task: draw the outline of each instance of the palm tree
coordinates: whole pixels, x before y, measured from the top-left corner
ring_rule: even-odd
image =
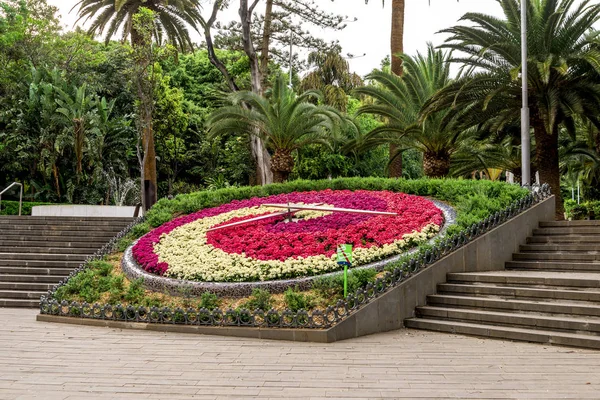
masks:
[[[79,6],[79,19],[87,20],[94,18],[89,29],[90,33],[100,33],[105,32],[107,41],[122,29],[123,39],[130,38],[133,48],[142,48],[147,47],[152,38],[161,43],[165,37],[172,43],[183,50],[191,48],[192,44],[186,24],[194,27],[201,22],[200,7],[200,0],[81,0],[75,7]],[[142,189],[144,210],[149,209],[157,200],[157,176],[156,159],[152,121],[152,111],[139,113],[140,122],[144,152],[142,178],[144,182]],[[140,24],[135,22],[134,16],[139,14],[143,9],[150,10],[152,15],[156,16],[150,36],[146,32],[138,31]],[[145,62],[141,57],[138,61],[138,68]]]
[[[264,140],[266,146],[273,154],[270,162],[275,182],[284,182],[292,171],[294,166],[294,159],[291,152],[307,145],[317,143],[327,143],[329,136],[338,130],[342,121],[341,115],[332,107],[315,105],[310,102],[311,99],[319,96],[318,92],[310,91],[298,96],[292,90],[288,88],[283,77],[279,76],[276,80],[273,88],[266,93],[266,97],[247,91],[231,93],[227,97],[229,105],[216,110],[212,113],[207,122],[211,137],[234,132],[250,136],[257,135]]]
[[[370,113],[381,117],[387,122],[368,133],[364,143],[368,147],[389,143],[399,147],[414,148],[422,152],[424,173],[430,177],[441,177],[449,175],[451,156],[459,149],[462,138],[468,133],[458,129],[454,123],[442,124],[446,111],[432,114],[421,120],[420,112],[422,107],[436,92],[450,83],[449,59],[450,55],[434,49],[429,43],[427,55],[419,54],[415,57],[402,56],[404,73],[401,77],[394,74],[380,71],[374,71],[366,77],[380,85],[360,87],[354,91],[359,94],[372,97],[375,103],[365,105],[359,109],[358,114]]]
[[[558,134],[561,125],[571,131],[575,131],[575,119],[581,115],[600,125],[600,83],[598,79],[598,66],[600,62],[597,35],[592,26],[600,19],[600,5],[584,0],[576,7],[573,0],[529,0],[528,5],[528,37],[529,99],[532,125],[536,144],[536,159],[541,181],[549,184],[556,196],[556,217],[562,219],[563,213],[560,185]],[[469,12],[461,19],[472,23],[468,26],[457,26],[443,31],[451,35],[443,47],[458,50],[467,56],[456,57],[451,61],[463,63],[469,72],[436,95],[427,105],[425,111],[432,112],[452,108],[464,113],[467,109],[471,124],[484,126],[493,131],[520,121],[521,97],[521,87],[519,77],[521,66],[520,17],[519,0],[497,0],[504,11],[504,20],[483,14]]]
[[[97,97],[87,94],[87,86],[84,82],[83,86],[73,88],[73,93],[68,93],[55,86],[57,108],[56,111],[63,119],[68,131],[73,134],[71,138],[77,163],[76,172],[78,181],[83,171],[82,163],[85,146],[87,140],[86,136],[96,119]]]
[[[327,52],[313,52],[309,54],[308,59],[309,66],[314,66],[317,68],[305,76],[302,81],[300,87],[301,91],[312,90],[320,90],[324,95],[324,103],[346,113],[347,103],[347,94],[353,89],[363,85],[362,79],[355,73],[350,72],[348,61],[340,55],[341,48],[337,48]]]
[[[79,20],[86,22],[93,18],[89,29],[90,33],[106,33],[107,42],[120,31],[124,39],[129,38],[134,46],[140,39],[133,23],[133,15],[137,14],[142,7],[152,11],[157,15],[158,21],[154,39],[161,43],[165,37],[171,43],[183,50],[192,48],[192,44],[186,24],[195,28],[201,19],[200,10],[200,0],[80,0],[73,8],[79,7]]]

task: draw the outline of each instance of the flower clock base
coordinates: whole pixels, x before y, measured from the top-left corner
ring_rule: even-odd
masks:
[[[352,244],[354,249],[354,267],[385,259],[404,252],[437,234],[444,223],[444,213],[431,201],[422,197],[385,191],[368,191],[326,190],[317,192],[298,192],[232,202],[218,207],[205,209],[173,220],[145,235],[133,246],[133,255],[138,264],[147,272],[172,278],[205,282],[243,282],[266,281],[319,275],[339,270],[335,254],[338,244]],[[222,229],[213,228],[269,214],[278,214],[282,210],[262,206],[262,204],[287,203],[390,212],[397,215],[371,215],[316,211],[297,211],[291,221],[285,216],[280,215]]]

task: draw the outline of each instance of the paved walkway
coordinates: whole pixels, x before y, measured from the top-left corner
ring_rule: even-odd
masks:
[[[517,343],[407,330],[375,335],[327,345],[241,339],[184,334],[170,334],[35,322],[35,310],[0,309],[0,399],[30,398],[53,399],[140,399],[291,398],[313,399],[322,398],[460,398],[483,399],[529,398],[544,399],[567,398],[576,399],[600,399],[600,352],[522,343]]]

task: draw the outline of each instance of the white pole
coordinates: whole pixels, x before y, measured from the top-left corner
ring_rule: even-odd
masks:
[[[574,187],[572,187],[572,200],[574,200],[575,199],[574,194]]]
[[[577,203],[580,204],[580,183],[578,179],[577,186]]]
[[[527,40],[527,0],[521,0],[521,32],[522,62],[522,98],[521,121],[521,149],[522,153],[521,157],[522,171],[522,186],[529,186],[531,182],[530,161],[530,118],[528,100],[528,74],[527,61],[528,57]]]

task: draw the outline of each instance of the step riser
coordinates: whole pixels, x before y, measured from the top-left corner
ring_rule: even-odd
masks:
[[[448,274],[448,281],[455,283],[476,283],[507,284],[523,286],[530,285],[562,286],[567,287],[596,288],[600,288],[600,279],[596,280],[585,279],[549,278],[527,277],[511,277],[478,275]]]
[[[482,325],[478,326],[466,326],[443,324],[439,321],[435,321],[414,319],[405,320],[405,326],[409,328],[429,330],[432,331],[491,338],[523,341],[539,343],[545,343],[569,346],[600,349],[600,340],[592,335],[590,338],[577,338],[561,337],[560,333],[539,331],[540,332],[511,332],[499,327]]]
[[[476,296],[493,296],[514,299],[558,300],[581,301],[587,301],[600,302],[600,292],[595,292],[580,290],[563,290],[555,288],[547,288],[549,289],[530,287],[517,288],[511,287],[501,287],[469,285],[461,285],[447,283],[438,285],[438,294],[455,296],[462,295],[469,297]]]
[[[600,272],[600,264],[596,263],[566,263],[532,262],[518,262],[514,261],[506,263],[506,268],[510,270],[536,270],[559,271],[566,271],[595,272]]]
[[[74,249],[85,249],[92,250],[92,253],[106,244],[107,242],[103,241],[93,242],[72,242],[64,241],[66,242],[54,241],[37,241],[33,240],[29,241],[13,241],[9,240],[5,241],[0,238],[0,246],[15,247],[24,249],[30,247],[57,248],[65,248],[69,250]]]
[[[49,243],[64,243],[66,247],[70,243],[75,247],[80,245],[85,246],[100,245],[100,248],[109,241],[112,237],[116,236],[116,234],[112,236],[104,238],[79,236],[58,236],[54,235],[48,236],[22,236],[14,235],[16,236],[0,235],[0,244],[4,245],[8,243],[20,243],[23,245],[29,245],[34,246],[38,244],[41,246],[45,246]]]
[[[24,260],[0,260],[0,267],[6,267],[29,268],[76,268],[83,263],[80,261],[56,261]]]
[[[535,236],[527,238],[527,243],[536,244],[548,243],[551,244],[589,244],[596,245],[600,246],[600,237],[594,236],[578,236],[572,235],[574,236]]]
[[[47,231],[49,230],[41,231],[6,231],[0,230],[0,236],[9,240],[17,240],[16,237],[27,237],[36,240],[40,240],[39,237],[56,237],[51,240],[61,240],[63,236],[73,237],[74,236],[80,236],[87,239],[96,240],[108,240],[116,236],[120,231],[109,232],[97,231],[82,231],[78,232],[70,231]]]
[[[12,291],[0,290],[0,299],[14,299],[35,300],[39,300],[44,293],[45,292],[40,292]]]
[[[586,227],[579,228],[542,228],[533,230],[533,235],[537,236],[539,235],[543,236],[552,235],[552,236],[557,235],[596,235],[600,234],[600,228]]]
[[[518,315],[501,315],[497,313],[480,313],[457,309],[446,309],[426,307],[420,307],[417,310],[417,316],[428,319],[439,319],[455,321],[462,321],[470,323],[479,323],[493,325],[519,327],[530,329],[554,330],[566,332],[578,333],[585,332],[597,335],[600,333],[600,322],[594,321],[578,321],[539,316],[522,314]]]
[[[5,299],[0,299],[0,307],[15,308],[39,308],[39,299],[35,300],[27,300]]]
[[[118,228],[123,229],[129,225],[129,222],[117,222],[95,221],[30,221],[32,222],[24,221],[12,221],[0,220],[0,229],[9,228],[23,229],[24,228],[31,227],[35,229],[46,226],[62,227],[79,226],[89,226],[91,227],[117,229]]]
[[[68,274],[57,276],[59,275],[34,275],[0,274],[0,282],[8,284],[34,284],[36,283],[49,285],[50,288],[61,281],[65,279]]]
[[[69,275],[75,268],[38,268],[14,267],[0,267],[0,276],[5,275],[12,275],[16,274],[23,275],[37,275],[42,276],[46,275],[59,276],[64,275],[65,277]]]
[[[525,303],[516,301],[510,302],[500,299],[476,298],[446,297],[448,296],[432,295],[434,296],[428,296],[428,300],[427,304],[446,307],[460,307],[480,309],[520,311],[529,312],[536,312],[550,314],[554,313],[575,315],[600,316],[600,307],[588,306],[584,304],[578,305],[571,305],[539,303]]]
[[[587,226],[600,227],[600,220],[577,220],[575,221],[556,221],[540,222],[540,228],[555,227],[561,228],[568,227],[576,227]]]
[[[12,234],[15,232],[21,232],[27,234],[36,234],[39,232],[76,232],[77,235],[81,232],[100,233],[104,233],[108,234],[113,233],[117,233],[124,229],[112,226],[104,227],[97,227],[89,225],[73,226],[55,226],[42,225],[38,226],[19,226],[15,227],[7,226],[0,226],[0,233],[5,234]]]
[[[83,261],[86,259],[86,255],[72,254],[45,254],[41,255],[37,253],[32,253],[28,254],[22,253],[0,253],[0,260],[37,260],[44,259],[42,260],[65,261]]]
[[[520,245],[520,251],[533,252],[572,252],[577,253],[596,252],[596,253],[600,252],[600,244],[596,245],[592,244],[561,244],[563,245],[553,244],[542,245],[534,244],[527,245]]]
[[[0,276],[0,292],[8,290],[13,291],[30,291],[45,292],[51,289],[55,285],[47,283],[29,283],[7,282],[3,282]]]
[[[600,261],[600,254],[580,254],[558,253],[514,253],[513,256],[513,260],[533,260],[537,261],[548,260],[581,261]]]
[[[93,255],[98,248],[91,249],[87,248],[64,248],[42,247],[14,247],[0,246],[0,254],[5,253],[20,253],[25,254],[29,253],[44,254],[73,255]]]

